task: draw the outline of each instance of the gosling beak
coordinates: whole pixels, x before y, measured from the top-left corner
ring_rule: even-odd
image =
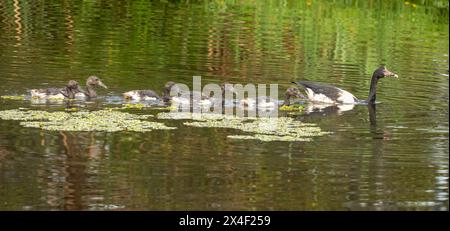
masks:
[[[98,83],[98,85],[106,89],[108,89],[108,87],[104,84],[103,83],[103,82],[99,80]]]

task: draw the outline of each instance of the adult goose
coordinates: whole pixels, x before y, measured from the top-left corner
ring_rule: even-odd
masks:
[[[306,81],[292,82],[305,88],[305,91],[309,100],[313,102],[325,103],[332,104],[347,104],[368,103],[372,104],[375,103],[376,97],[376,93],[378,80],[384,77],[391,77],[398,78],[398,75],[388,70],[385,65],[381,65],[379,68],[374,71],[372,76],[368,98],[365,100],[361,100],[357,99],[354,95],[346,91],[334,86],[326,84],[310,82]]]
[[[97,97],[97,94],[95,90],[95,87],[99,86],[104,88],[107,89],[108,87],[101,81],[99,77],[95,76],[89,76],[86,81],[86,90],[82,92],[77,93],[75,96],[77,98],[82,98],[80,99],[89,98],[93,98]]]
[[[61,88],[56,88],[36,89],[32,89],[30,90],[31,96],[32,98],[37,99],[61,100],[64,99],[74,99],[76,94],[82,92],[80,93],[84,92],[79,85],[77,81],[71,80],[70,80],[66,86],[67,87]]]
[[[262,96],[258,97],[255,99],[251,98],[247,98],[240,100],[240,105],[244,107],[252,108],[256,107],[262,109],[273,109],[279,106],[289,106],[291,102],[290,101],[292,97],[304,98],[303,94],[301,94],[298,88],[291,87],[293,88],[289,88],[285,91],[284,98],[285,96],[284,101],[279,101],[275,99],[271,98],[267,96]]]

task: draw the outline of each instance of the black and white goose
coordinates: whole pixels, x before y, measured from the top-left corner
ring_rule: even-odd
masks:
[[[384,77],[391,77],[398,78],[398,75],[388,70],[385,65],[381,65],[380,67],[373,72],[368,98],[365,100],[360,100],[353,95],[349,92],[334,86],[326,84],[310,82],[306,81],[292,82],[305,88],[305,91],[309,100],[313,102],[332,104],[346,104],[369,103],[375,103],[378,80]]]

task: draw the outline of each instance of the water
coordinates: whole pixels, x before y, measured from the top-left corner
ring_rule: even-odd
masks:
[[[347,90],[363,99],[367,97],[371,73],[381,63],[386,63],[390,70],[399,74],[400,79],[381,79],[377,96],[376,119],[370,119],[368,106],[358,105],[347,111],[338,111],[334,108],[297,116],[302,121],[314,123],[333,134],[314,138],[312,142],[268,142],[226,139],[227,135],[236,133],[227,129],[184,127],[180,121],[163,121],[168,125],[178,126],[178,130],[156,131],[145,133],[119,132],[115,133],[46,131],[19,126],[19,122],[0,120],[0,210],[448,210],[449,106],[449,14],[447,1],[271,1],[264,3],[249,1],[174,2],[122,1],[81,1],[57,3],[13,0],[0,2],[0,95],[25,94],[29,88],[65,85],[70,78],[83,82],[90,73],[100,76],[109,89],[97,91],[102,97],[92,103],[81,103],[87,108],[103,108],[112,102],[107,101],[128,90],[149,88],[160,91],[166,81],[170,80],[191,85],[192,75],[201,75],[203,83],[278,83],[282,92],[294,80],[309,80],[330,83]],[[27,101],[0,100],[1,110],[23,107],[42,110],[62,110],[65,105],[55,104],[34,105]],[[137,110],[133,113],[156,113],[150,110]]]

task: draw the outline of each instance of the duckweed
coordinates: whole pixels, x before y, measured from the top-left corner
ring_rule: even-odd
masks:
[[[38,128],[46,130],[59,131],[104,131],[111,132],[124,131],[145,132],[153,130],[177,129],[174,127],[168,127],[162,123],[146,121],[152,115],[138,115],[122,112],[110,110],[88,111],[82,111],[70,113],[66,112],[52,112],[29,110],[19,110],[15,109],[11,110],[0,111],[0,118],[4,120],[19,120],[24,121],[19,124],[25,127]]]
[[[154,110],[172,111],[173,110],[177,109],[177,108],[172,106],[158,107],[153,107],[154,105],[145,104],[141,103],[124,103],[126,104],[122,104],[121,107],[117,107],[109,108],[114,110],[127,109],[139,109],[150,108]]]
[[[74,107],[72,108],[66,108],[65,111],[70,112],[75,112],[79,110],[78,108]]]
[[[39,120],[42,121],[58,121],[67,120],[70,116],[70,114],[65,112],[50,112],[33,110],[21,109],[11,109],[13,110],[8,110],[0,111],[0,119],[7,120],[12,120],[33,121]]]
[[[227,138],[238,139],[255,139],[263,141],[311,141],[311,137],[321,136],[330,133],[321,131],[321,129],[314,124],[297,121],[292,118],[288,117],[268,118],[264,117],[260,118],[251,118],[231,116],[219,114],[207,113],[200,114],[192,113],[159,113],[156,118],[163,119],[189,119],[195,121],[182,123],[187,126],[197,127],[220,128],[228,128],[240,130],[247,133],[252,133],[255,135],[231,135]]]
[[[255,140],[258,140],[266,142],[271,141],[291,141],[289,142],[298,141],[302,141],[307,142],[313,140],[310,138],[305,138],[286,136],[264,135],[230,135],[226,137],[232,139]]]
[[[181,112],[163,112],[157,114],[157,118],[160,119],[182,120],[193,120],[202,121],[221,120],[225,119],[234,120],[242,120],[240,121],[249,120],[254,120],[257,118],[255,117],[240,117],[228,115],[213,113],[201,113]]]
[[[5,95],[0,97],[1,99],[14,100],[25,100],[25,95]]]
[[[139,103],[138,104],[134,104],[126,103],[128,104],[123,104],[121,108],[119,109],[142,109],[149,106],[147,106],[147,105]]]
[[[152,109],[159,110],[166,110],[170,111],[177,110],[177,107],[173,106],[168,106],[164,107],[156,107]]]
[[[291,106],[284,105],[280,107],[279,110],[282,111],[302,111],[304,110],[304,106],[300,105],[296,106],[289,105]]]

